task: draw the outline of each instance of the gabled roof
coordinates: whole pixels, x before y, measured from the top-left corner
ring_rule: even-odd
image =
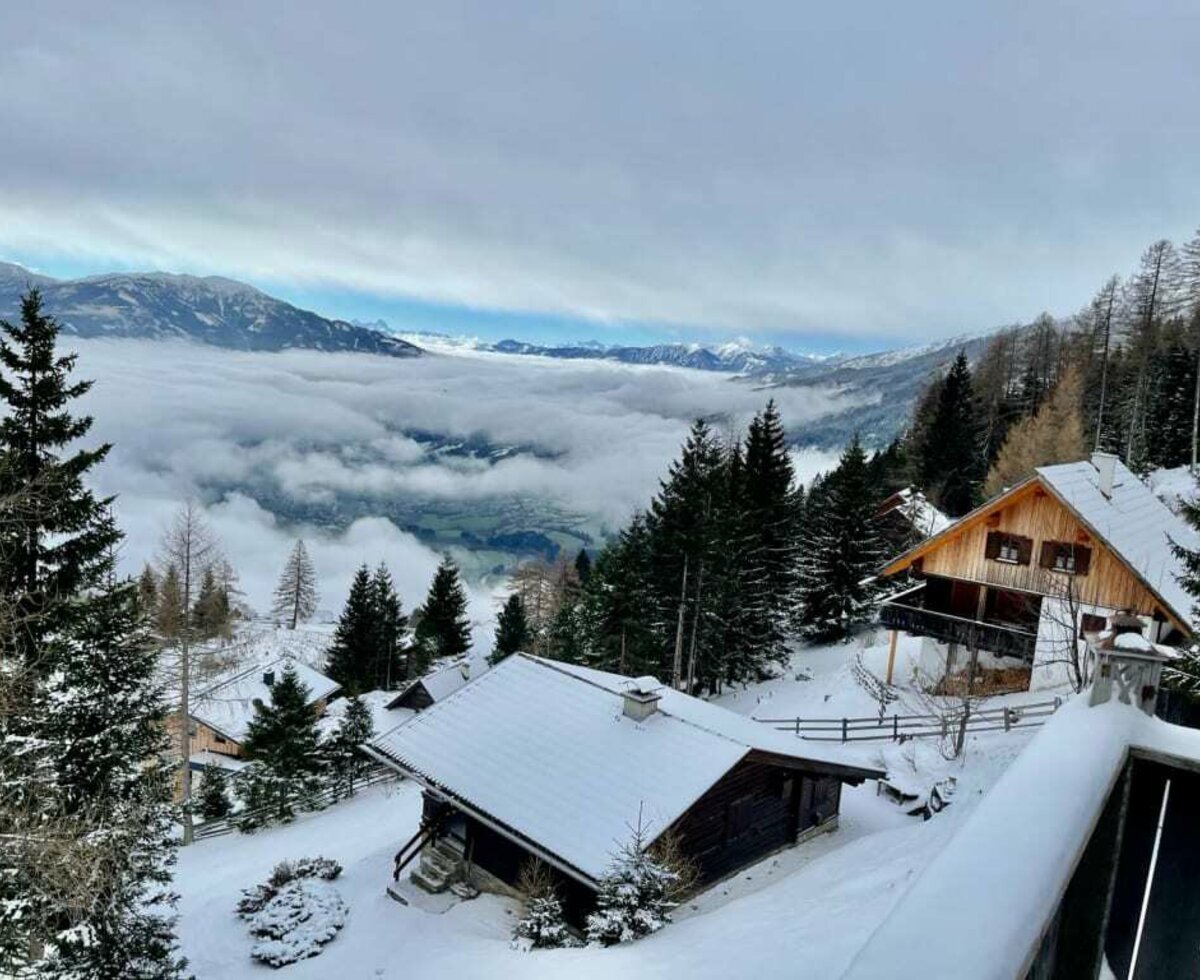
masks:
[[[271,687],[264,682],[264,673],[273,672],[276,680],[282,677],[285,667],[292,666],[299,680],[310,690],[310,705],[328,698],[341,689],[337,682],[306,665],[287,656],[253,666],[192,696],[190,707],[191,716],[225,737],[239,743],[244,740],[249,725],[257,711],[254,701],[270,704]]]
[[[1090,460],[1039,467],[1033,476],[996,497],[897,558],[884,567],[883,574],[892,574],[997,510],[1041,486],[1079,519],[1160,601],[1181,624],[1191,624],[1193,600],[1178,580],[1186,569],[1170,547],[1173,541],[1190,548],[1200,547],[1200,536],[1181,518],[1173,512],[1147,486],[1120,461],[1116,461],[1111,495],[1100,492],[1098,471]]]
[[[602,876],[640,814],[652,840],[664,831],[730,769],[751,753],[761,753],[774,763],[828,772],[853,781],[881,776],[879,771],[857,764],[846,750],[814,746],[679,692],[662,689],[659,710],[640,723],[623,714],[623,691],[634,682],[627,678],[518,654],[511,656],[444,700],[376,739],[370,746],[372,753],[526,845],[568,873],[590,884]]]
[[[880,507],[877,516],[881,518],[892,512],[898,513],[911,524],[914,529],[926,537],[936,534],[950,526],[954,522],[930,502],[923,493],[909,486],[894,493],[886,499]]]
[[[472,671],[470,661],[464,660],[433,672],[412,682],[399,691],[385,706],[390,709],[398,708],[407,696],[418,687],[423,687],[434,703],[443,700],[463,686],[471,679]]]

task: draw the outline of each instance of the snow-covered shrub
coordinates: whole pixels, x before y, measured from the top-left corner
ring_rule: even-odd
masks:
[[[522,865],[518,885],[525,897],[524,914],[513,929],[512,948],[524,951],[535,949],[558,948],[577,945],[577,941],[567,926],[561,901],[558,896],[553,877],[546,865],[538,860],[531,860]]]
[[[286,884],[260,910],[249,917],[249,931],[258,941],[250,951],[253,958],[276,968],[318,955],[324,945],[333,940],[346,921],[347,907],[338,891],[326,882],[310,878],[298,878]]]
[[[244,890],[235,910],[241,917],[246,918],[262,910],[267,903],[285,886],[295,880],[305,878],[316,878],[327,881],[333,880],[341,874],[342,866],[335,860],[319,856],[314,858],[301,858],[293,862],[284,861],[276,865],[266,882]]]
[[[327,883],[340,875],[342,868],[338,862],[323,856],[279,863],[265,882],[245,891],[236,908],[237,915],[248,921],[250,934],[259,940],[252,949],[251,956],[276,968],[318,954],[322,946],[331,941],[345,924],[347,908],[339,893]]]
[[[679,876],[646,852],[644,834],[640,822],[631,839],[622,846],[609,871],[601,881],[595,911],[588,916],[586,930],[587,941],[605,946],[634,940],[657,931],[670,921],[670,911],[676,904],[672,897]]]

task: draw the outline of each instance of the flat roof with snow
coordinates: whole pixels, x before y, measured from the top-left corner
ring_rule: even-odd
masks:
[[[835,775],[852,782],[883,775],[840,748],[814,746],[721,708],[665,687],[659,689],[658,709],[639,723],[624,714],[624,695],[636,682],[621,676],[516,654],[443,700],[373,741],[372,753],[417,779],[430,790],[486,817],[585,880],[595,881],[604,875],[618,846],[627,839],[640,814],[651,841],[664,831],[738,762],[755,752],[776,764]]]

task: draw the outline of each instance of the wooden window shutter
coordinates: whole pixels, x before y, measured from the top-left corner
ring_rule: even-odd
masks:
[[[1080,545],[1074,545],[1075,569],[1075,574],[1080,575],[1087,575],[1090,565],[1091,549]]]
[[[1059,546],[1056,542],[1046,541],[1041,544],[1039,559],[1039,566],[1044,569],[1053,569],[1055,565],[1056,554]]]
[[[995,559],[999,557],[1002,535],[996,532],[989,532],[986,537],[985,552],[985,557],[989,559]]]
[[[1032,557],[1033,540],[1029,538],[1017,536],[1013,536],[1018,550],[1018,563],[1022,565],[1029,565]]]

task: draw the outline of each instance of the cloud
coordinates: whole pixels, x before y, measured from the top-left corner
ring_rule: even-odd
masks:
[[[622,526],[634,509],[645,505],[696,416],[710,417],[723,433],[738,432],[771,395],[791,426],[853,403],[837,391],[808,388],[763,389],[716,373],[467,352],[401,360],[363,355],[299,351],[252,355],[184,343],[70,339],[80,355],[78,373],[97,382],[85,399],[98,437],[115,445],[96,477],[101,491],[118,494],[118,517],[127,531],[126,566],[132,571],[154,554],[162,531],[181,501],[192,496],[214,498],[208,514],[240,574],[249,599],[259,609],[268,608],[277,573],[295,536],[308,539],[321,575],[324,607],[339,609],[355,567],[387,559],[410,607],[421,601],[440,555],[384,517],[399,501],[416,510],[451,506],[465,526],[476,509],[502,502],[529,509],[533,527],[558,512],[597,532]],[[349,500],[362,506],[336,527],[286,524],[281,517],[299,504]],[[491,620],[494,581],[473,583],[473,611],[481,625]],[[831,463],[832,455],[809,450],[796,453],[797,470],[806,478]],[[463,444],[492,451],[463,456],[448,450]]]
[[[1194,49],[1200,10],[1191,0],[1160,0],[1152,11],[1118,0],[1087,4],[896,4],[686,3],[582,5],[365,3],[347,11],[267,0],[252,4],[105,4],[103,17],[82,1],[9,5],[0,99],[0,250],[231,274],[267,283],[334,287],[502,309],[771,332],[926,337],[989,327],[1049,308],[1069,312],[1113,269],[1126,268],[1143,242],[1189,234],[1200,210],[1190,98],[1200,80]]]

